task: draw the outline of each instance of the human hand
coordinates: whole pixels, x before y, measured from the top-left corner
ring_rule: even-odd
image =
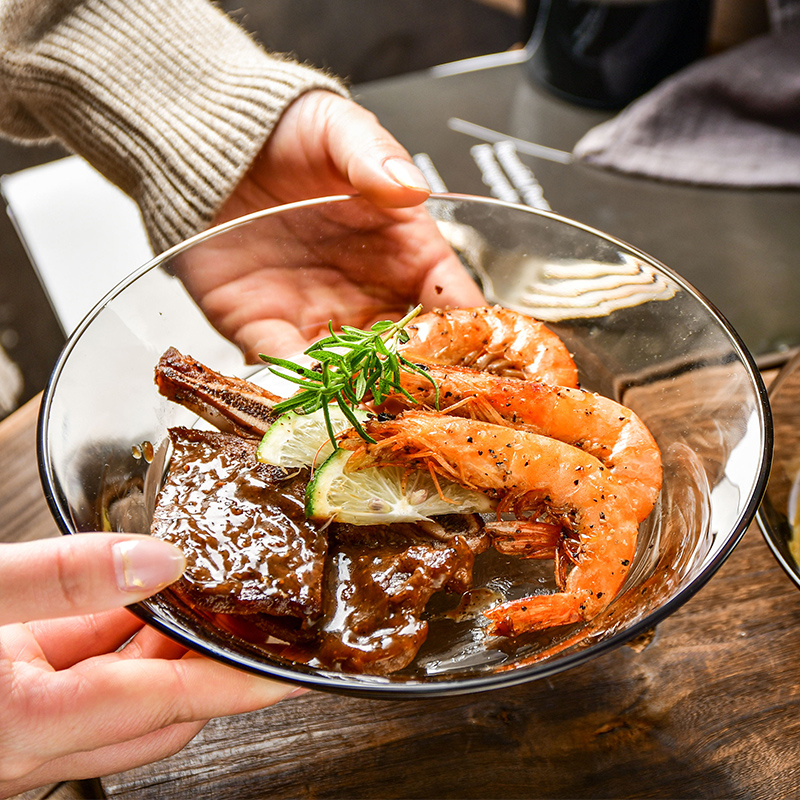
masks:
[[[0,544],[0,698],[0,798],[55,781],[92,777],[121,771],[166,757],[180,750],[210,718],[250,711],[270,705],[296,690],[292,687],[239,672],[191,652],[148,627],[121,606],[140,601],[177,579],[186,565],[181,552],[172,545],[151,537],[123,534],[82,534],[20,544]]]
[[[358,193],[365,201],[349,206],[349,213],[330,207],[324,218],[320,212],[299,212],[277,224],[267,217],[256,235],[241,241],[232,236],[189,254],[176,270],[211,322],[255,362],[259,352],[284,355],[298,352],[327,331],[328,319],[337,328],[344,324],[365,328],[380,319],[400,319],[410,306],[472,306],[486,303],[481,293],[421,205],[431,192],[409,155],[368,110],[331,92],[313,91],[301,96],[286,110],[256,161],[214,220],[218,224],[261,209],[309,198]],[[348,239],[350,230],[359,233]]]

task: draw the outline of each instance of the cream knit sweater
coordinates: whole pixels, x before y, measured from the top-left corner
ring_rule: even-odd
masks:
[[[0,133],[19,141],[59,139],[137,201],[153,245],[157,252],[205,228],[254,159],[287,105],[305,91],[319,87],[347,94],[339,80],[282,57],[265,54],[234,22],[205,0],[0,0]]]

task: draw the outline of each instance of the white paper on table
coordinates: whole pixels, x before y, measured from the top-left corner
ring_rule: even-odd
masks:
[[[59,160],[0,177],[0,191],[5,198],[9,213],[65,334],[69,335],[100,299],[129,274],[151,259],[153,254],[136,204],[80,157],[71,156]]]

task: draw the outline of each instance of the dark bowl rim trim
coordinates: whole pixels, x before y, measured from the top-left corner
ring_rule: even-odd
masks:
[[[617,648],[645,633],[666,618],[697,593],[719,569],[739,542],[756,515],[767,486],[772,457],[773,429],[768,393],[754,359],[741,338],[721,312],[700,292],[674,271],[650,255],[623,240],[562,215],[488,197],[451,193],[433,193],[429,200],[462,201],[507,207],[546,218],[587,232],[631,253],[670,277],[676,284],[706,307],[727,335],[754,388],[763,439],[760,463],[752,494],[722,546],[690,584],[678,590],[674,597],[628,628],[586,648],[550,662],[545,661],[517,669],[460,679],[435,681],[395,681],[365,675],[362,680],[347,673],[305,671],[300,664],[292,670],[270,662],[255,662],[194,638],[159,618],[141,604],[128,607],[140,619],[181,644],[221,662],[257,675],[334,693],[377,699],[409,699],[451,696],[506,688],[558,674]],[[278,206],[241,217],[200,233],[158,255],[133,272],[105,295],[86,316],[69,338],[57,361],[43,394],[37,426],[37,458],[42,486],[49,508],[63,535],[74,535],[67,517],[65,497],[53,493],[49,462],[45,452],[49,411],[57,381],[68,357],[85,330],[108,303],[142,275],[195,244],[258,219],[294,209],[361,198],[357,195],[335,195]]]
[[[780,566],[795,586],[800,590],[800,566],[793,560],[787,559],[780,545],[779,538],[768,518],[764,509],[764,504],[769,502],[766,496],[769,482],[768,480],[764,500],[757,510],[756,515],[756,521],[759,529],[769,549]],[[771,384],[768,391],[769,398],[775,397],[781,390],[788,377],[794,374],[800,366],[800,352],[797,352],[784,364]]]

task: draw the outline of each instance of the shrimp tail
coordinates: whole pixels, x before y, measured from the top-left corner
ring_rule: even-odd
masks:
[[[484,616],[489,620],[488,632],[493,635],[514,637],[524,633],[579,622],[585,619],[584,599],[581,594],[566,592],[524,598],[506,602],[484,612]]]
[[[506,555],[511,555],[527,559],[553,559],[556,555],[556,550],[561,536],[562,526],[555,524],[525,520],[503,520],[485,523],[485,529],[491,536],[494,549]]]

